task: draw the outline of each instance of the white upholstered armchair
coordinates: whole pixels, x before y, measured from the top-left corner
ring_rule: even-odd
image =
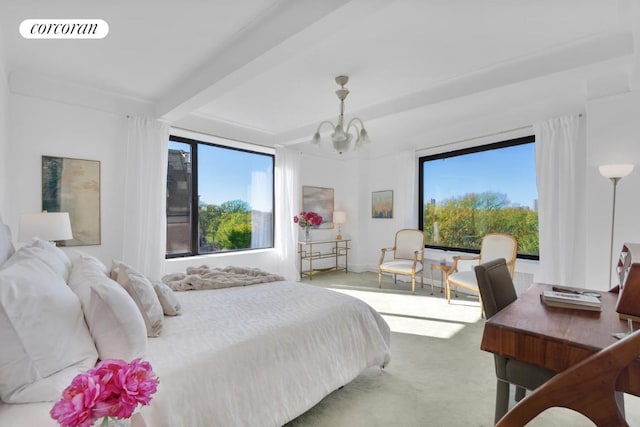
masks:
[[[473,268],[477,265],[501,258],[505,259],[511,277],[513,277],[517,253],[517,243],[514,237],[510,235],[501,233],[491,233],[484,236],[482,240],[480,254],[475,256],[453,256],[453,264],[446,278],[446,294],[447,302],[450,303],[451,295],[451,288],[453,285],[455,294],[457,297],[457,288],[461,287],[476,293],[480,296],[476,276]],[[465,270],[461,268],[462,264],[468,264],[470,270]]]
[[[393,274],[395,284],[397,274],[412,276],[412,293],[415,293],[415,278],[416,274],[420,275],[421,288],[424,286],[424,277],[423,270],[425,241],[423,232],[418,229],[401,229],[396,234],[394,247],[390,248],[382,248],[378,266],[379,287],[381,288],[382,272]],[[386,254],[392,251],[393,255],[393,259],[385,260]]]

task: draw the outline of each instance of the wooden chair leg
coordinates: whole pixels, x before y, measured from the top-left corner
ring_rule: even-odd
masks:
[[[379,288],[381,288],[381,284],[382,276],[380,269],[378,273]]]
[[[412,274],[412,294],[415,294],[415,276],[416,275]]]

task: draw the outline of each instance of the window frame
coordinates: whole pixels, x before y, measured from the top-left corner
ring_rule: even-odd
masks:
[[[436,154],[419,157],[418,161],[419,165],[418,202],[418,227],[424,233],[424,164],[429,161],[442,159],[487,151],[527,144],[531,143],[535,144],[535,135],[528,135],[526,136],[465,148]],[[475,254],[479,254],[481,250],[477,249],[464,248],[436,245],[425,244],[425,248],[430,249]],[[525,254],[518,253],[516,258],[531,260],[540,260],[539,255]]]
[[[275,198],[275,154],[233,146],[233,140],[228,140],[230,144],[228,145],[192,138],[171,133],[168,141],[189,144],[191,152],[191,186],[192,190],[191,199],[191,204],[192,208],[190,214],[191,227],[190,244],[190,252],[176,253],[168,254],[165,249],[165,259],[170,259],[192,257],[197,256],[216,255],[270,249],[275,248],[275,237],[276,233],[275,224],[276,213]],[[199,237],[199,208],[198,175],[198,145],[210,146],[270,157],[272,165],[272,213],[271,225],[273,232],[273,238],[272,245],[268,247],[225,250],[214,252],[200,252]],[[215,138],[225,140],[225,138],[219,137]]]

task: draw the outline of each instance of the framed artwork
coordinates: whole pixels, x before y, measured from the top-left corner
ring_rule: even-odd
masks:
[[[322,216],[324,222],[317,228],[333,228],[334,193],[334,188],[327,188],[308,186],[302,186],[302,210],[306,212],[312,211]]]
[[[372,192],[372,218],[381,218],[385,219],[389,218],[393,218],[393,190],[385,190],[383,191],[378,191]]]
[[[68,212],[70,217],[73,239],[65,241],[65,246],[99,245],[101,241],[100,210],[100,161],[48,156],[42,156],[42,209],[51,212]]]

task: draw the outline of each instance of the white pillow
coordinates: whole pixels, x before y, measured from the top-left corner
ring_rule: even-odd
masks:
[[[91,259],[96,266],[105,274],[108,274],[108,270],[105,264],[97,258],[82,251],[75,249],[67,249],[67,254],[73,265],[77,260],[82,259]]]
[[[68,281],[72,263],[68,256],[59,248],[52,243],[37,238],[33,238],[32,242],[18,249],[14,256],[6,263],[7,266],[15,262],[28,258],[38,258],[50,267],[54,271],[62,277],[67,283]]]
[[[156,280],[152,282],[155,291],[162,307],[164,314],[169,316],[173,316],[181,314],[181,306],[173,292],[171,288],[163,282],[159,280]]]
[[[10,228],[6,225],[0,223],[0,267],[14,254],[15,250],[12,242]]]
[[[127,264],[121,261],[113,259],[112,262],[111,267],[109,273],[110,278],[117,281],[121,265],[122,266],[129,268],[133,268]]]
[[[122,263],[119,268],[118,279],[118,283],[127,291],[138,307],[144,319],[148,337],[157,337],[162,329],[163,323],[163,310],[152,284],[147,277],[129,267]]]
[[[94,366],[98,355],[85,321],[78,298],[68,287],[61,276],[55,272],[41,260],[36,258],[23,258],[0,269],[0,398],[7,403],[21,403],[59,400],[64,388],[68,386],[75,375]]]
[[[146,352],[147,344],[146,328],[144,321],[134,302],[123,288],[108,277],[102,269],[103,264],[93,257],[82,256],[74,262],[69,281],[69,286],[78,296],[81,302],[86,321],[99,353],[100,359],[114,358],[129,361],[136,358],[143,358]]]

